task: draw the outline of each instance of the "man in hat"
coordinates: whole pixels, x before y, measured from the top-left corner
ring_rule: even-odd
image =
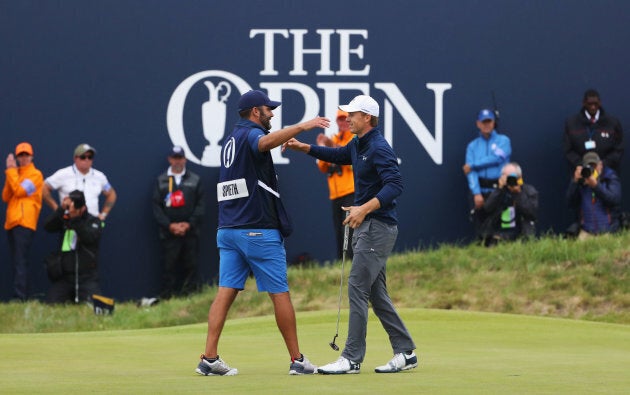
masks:
[[[579,228],[578,239],[584,239],[595,234],[608,233],[617,231],[619,227],[620,206],[622,200],[620,179],[614,170],[605,166],[597,153],[591,151],[583,155],[581,164],[576,167],[567,191],[568,206],[579,213]]]
[[[563,140],[563,148],[571,171],[582,164],[583,155],[590,151],[597,153],[606,168],[610,168],[616,172],[620,172],[621,161],[623,153],[623,129],[618,119],[607,112],[602,107],[599,93],[593,89],[588,89],[583,96],[582,107],[578,113],[566,119]]]
[[[474,226],[476,239],[482,240],[482,226],[488,216],[483,207],[485,200],[493,190],[497,188],[503,166],[509,162],[512,150],[510,139],[506,136],[498,133],[495,129],[495,115],[493,111],[488,109],[482,109],[478,114],[476,125],[479,130],[479,136],[468,144],[466,151],[465,163],[462,168],[467,179],[471,204],[471,216]]]
[[[60,203],[72,190],[79,190],[84,192],[88,212],[104,221],[111,211],[116,201],[117,195],[104,173],[92,167],[96,151],[94,147],[84,143],[77,146],[74,151],[74,164],[59,170],[52,175],[45,179],[43,191],[43,198],[46,204],[56,211],[59,205],[52,195],[53,190],[58,191]],[[102,208],[99,211],[99,197],[101,194],[106,198]]]
[[[197,267],[198,244],[200,227],[204,214],[204,195],[200,177],[186,168],[186,158],[182,146],[172,146],[167,158],[170,165],[168,169],[158,177],[153,191],[152,204],[154,217],[158,224],[159,234],[164,262],[162,280],[161,298],[167,299],[174,295],[179,296],[188,294],[197,290],[199,285]]]
[[[44,228],[49,232],[60,233],[61,273],[59,278],[53,279],[46,298],[49,303],[81,302],[90,301],[93,294],[101,294],[98,275],[98,250],[103,223],[100,219],[88,213],[84,193],[79,190],[72,190],[61,202],[54,212],[49,215],[44,224]]]
[[[42,197],[43,175],[33,164],[33,148],[27,141],[16,145],[15,156],[11,153],[7,156],[5,174],[6,178],[2,194],[3,201],[7,203],[6,218],[4,227],[7,232],[14,273],[14,297],[20,300],[26,300],[28,296],[28,255],[42,206]]]
[[[344,222],[354,229],[352,266],[348,280],[349,315],[348,334],[344,350],[338,360],[318,368],[318,372],[324,374],[358,374],[366,352],[366,340],[369,304],[388,334],[394,356],[386,364],[375,368],[376,373],[395,373],[417,367],[416,347],[411,336],[397,312],[389,296],[386,283],[386,262],[394,246],[398,234],[396,204],[396,199],[402,193],[403,185],[395,153],[378,128],[379,105],[371,96],[359,95],[347,105],[338,106],[341,110],[349,113],[350,131],[358,137],[345,146],[336,148],[305,144],[294,138],[288,141],[283,147],[300,151],[325,161],[339,164],[352,165],[357,186],[354,204],[343,209],[349,213]]]
[[[327,118],[320,117],[270,133],[273,112],[281,103],[270,99],[263,91],[251,90],[242,95],[238,102],[239,120],[230,134],[223,139],[217,196],[219,208],[217,240],[220,256],[219,289],[209,311],[206,345],[195,373],[202,375],[234,375],[238,372],[219,357],[217,349],[219,340],[229,309],[239,292],[244,288],[246,279],[253,272],[259,291],[268,293],[273,303],[277,325],[282,335],[291,359],[289,375],[313,374],[316,368],[299,350],[295,313],[289,294],[286,255],[283,238],[291,233],[290,221],[280,199],[277,178],[270,151],[302,132],[315,128],[327,128],[330,122]]]
[[[538,192],[533,185],[524,182],[521,166],[515,162],[511,162],[503,166],[497,187],[485,200],[484,209],[488,216],[483,226],[484,246],[492,246],[501,241],[534,237],[536,232],[535,226],[538,213]]]
[[[320,171],[327,175],[329,191],[329,195],[332,205],[332,217],[336,240],[336,250],[338,259],[342,259],[343,254],[344,230],[344,226],[342,223],[345,218],[345,211],[341,208],[351,206],[354,202],[354,180],[352,166],[348,165],[339,165],[319,160],[315,160]],[[317,137],[317,145],[331,147],[340,147],[348,144],[354,136],[349,130],[348,113],[338,109],[336,121],[339,131],[330,138],[321,132]],[[347,256],[352,259],[352,250],[350,245],[348,247]],[[352,238],[352,231],[348,237]]]

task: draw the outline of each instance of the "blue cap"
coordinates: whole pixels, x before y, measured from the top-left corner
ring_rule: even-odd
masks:
[[[177,145],[176,145],[172,147],[169,153],[169,156],[172,157],[184,157],[185,155],[185,153],[182,147]]]
[[[281,105],[281,102],[275,101],[270,100],[268,96],[263,92],[259,90],[250,90],[241,96],[238,102],[238,112],[245,110],[250,109],[254,107],[265,106],[270,107],[272,110]]]
[[[495,116],[494,112],[488,109],[483,109],[479,112],[478,117],[478,121],[491,120],[495,120]]]

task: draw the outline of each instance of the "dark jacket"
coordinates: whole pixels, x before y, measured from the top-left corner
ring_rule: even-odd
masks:
[[[60,207],[45,220],[44,228],[49,232],[56,232],[60,233],[61,238],[60,249],[62,252],[62,266],[64,274],[74,274],[77,256],[80,276],[92,275],[97,272],[98,263],[97,259],[100,239],[102,228],[102,223],[100,219],[91,215],[86,211],[81,217],[70,219],[65,218],[63,209]],[[64,251],[64,241],[67,231],[74,231],[77,237],[75,249],[70,251]]]
[[[191,227],[189,233],[191,235],[198,236],[205,210],[204,201],[204,194],[199,176],[187,169],[185,173],[182,177],[180,184],[176,185],[174,177],[168,176],[166,172],[160,175],[155,183],[152,198],[153,214],[159,226],[159,233],[161,240],[172,236],[169,230],[169,225],[174,222],[189,222]],[[182,191],[184,198],[184,205],[180,207],[167,207],[166,198],[169,193],[169,178],[173,178],[171,188],[171,192],[178,191]]]
[[[403,192],[403,184],[396,155],[391,147],[378,129],[373,129],[360,138],[353,139],[344,147],[334,148],[314,145],[310,146],[309,155],[328,162],[353,166],[355,189],[355,205],[360,206],[375,197],[379,200],[381,207],[367,215],[365,219],[374,218],[393,225],[398,223],[396,208],[397,203],[396,198]]]
[[[488,218],[483,230],[484,236],[498,236],[503,239],[514,239],[520,237],[535,235],[535,221],[537,220],[538,206],[538,192],[532,185],[526,184],[521,185],[521,193],[517,194],[512,194],[507,187],[496,189],[486,198],[484,205],[484,209],[488,214]],[[514,226],[510,226],[502,216],[503,212],[511,206],[514,206]]]
[[[584,109],[566,120],[563,141],[563,146],[566,158],[571,167],[571,172],[576,166],[581,165],[583,155],[587,152],[585,143],[591,139],[595,142],[596,146],[593,151],[597,153],[604,163],[605,166],[619,172],[621,159],[624,151],[623,144],[623,131],[620,122],[614,117],[606,113],[603,108],[600,108],[600,115],[598,121],[594,124],[586,117]]]
[[[596,234],[616,231],[619,227],[619,222],[621,199],[621,184],[619,178],[613,169],[604,167],[602,173],[599,177],[597,186],[593,189],[588,186],[571,181],[567,191],[568,206],[580,212],[580,224],[581,228],[590,233]]]

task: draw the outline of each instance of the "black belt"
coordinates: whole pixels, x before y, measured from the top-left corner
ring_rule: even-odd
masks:
[[[498,186],[498,179],[491,179],[483,178],[479,178],[479,184],[481,188],[491,188],[496,189]]]

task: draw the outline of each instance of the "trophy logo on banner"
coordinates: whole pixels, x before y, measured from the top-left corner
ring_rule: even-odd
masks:
[[[226,107],[226,102],[231,92],[231,86],[225,81],[220,82],[215,86],[211,81],[204,81],[204,85],[207,87],[209,95],[208,101],[204,102],[201,107],[203,133],[205,138],[209,143],[205,148],[201,160],[202,164],[214,167],[220,166],[220,157],[221,147],[218,142],[223,138],[225,132],[227,108]]]
[[[232,90],[238,91],[238,96],[252,89],[248,83],[238,76],[229,72],[220,70],[208,70],[191,75],[179,84],[173,93],[169,102],[166,115],[167,127],[172,144],[181,146],[184,150],[187,159],[193,163],[208,167],[219,167],[221,163],[221,147],[220,143],[226,132],[226,123],[228,114],[235,109],[230,110],[230,105],[234,106],[234,97],[230,100]],[[196,85],[202,83],[206,86],[208,94],[208,101],[200,102],[193,101],[190,106],[201,111],[201,127],[204,139],[209,143],[196,148],[189,145],[184,127],[184,111],[189,93]],[[202,151],[200,155],[196,154],[197,149]],[[206,100],[203,96],[201,100]]]

